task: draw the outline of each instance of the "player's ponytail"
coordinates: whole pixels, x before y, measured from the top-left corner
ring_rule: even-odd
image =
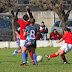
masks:
[[[26,13],[23,17],[24,20],[27,21],[28,21],[29,18],[27,14]]]
[[[35,19],[31,18],[30,20],[30,24],[34,24],[35,23]]]

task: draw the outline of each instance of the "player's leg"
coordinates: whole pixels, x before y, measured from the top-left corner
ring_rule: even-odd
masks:
[[[28,53],[27,55],[28,51],[27,52],[28,49],[27,48],[31,45],[26,44],[28,43],[28,40],[26,40],[24,44],[24,46],[21,46],[22,52],[23,61],[21,65],[26,65],[27,61],[27,59]]]
[[[20,65],[22,65],[26,66],[27,61],[26,52],[27,48],[22,46],[21,47],[22,51],[22,55],[23,61]]]
[[[25,42],[25,40],[20,40],[20,44],[22,52],[21,51],[22,54],[23,62],[26,61],[26,52],[25,54],[26,51],[24,46]],[[24,63],[20,64],[22,65],[26,64]],[[24,59],[25,59],[25,60],[24,61]]]
[[[63,64],[67,64],[68,63],[66,59],[65,55],[61,55],[60,57],[62,58],[63,62]]]
[[[62,51],[66,48],[66,44],[64,44],[57,52],[49,56],[47,55],[44,56],[49,60],[51,59],[49,58],[57,57],[61,52],[62,54]]]
[[[15,56],[16,53],[21,53],[20,41],[20,38],[17,38],[17,46],[19,50],[14,50],[14,53],[13,51],[12,56]]]
[[[65,54],[72,50],[72,44],[69,44],[65,43],[63,47],[62,45],[61,49],[60,47],[61,51],[59,54],[63,60],[63,64],[66,64],[67,62],[66,57],[65,59]]]
[[[60,55],[64,62],[62,63],[66,64],[67,62],[67,61],[64,55],[65,54],[71,50],[71,44],[70,46],[67,44],[65,44],[58,50],[59,51],[49,56],[45,55],[45,56],[49,61],[49,59],[57,56]]]
[[[34,65],[37,65],[37,61],[35,51],[36,48],[31,47],[29,50],[32,51],[34,62],[33,66]]]
[[[53,54],[48,56],[48,55],[45,54],[44,56],[49,60],[54,57],[56,57],[60,54],[58,53],[62,50],[59,49],[56,53]]]
[[[37,66],[37,61],[35,52],[36,48],[36,40],[32,40],[32,44],[31,49],[33,56],[35,66],[36,64]]]
[[[35,48],[32,52],[33,54],[34,64],[37,65],[37,61],[35,52]]]
[[[21,52],[22,54],[24,46],[25,42],[25,40],[20,40]],[[26,52],[27,52],[27,51],[26,50]]]
[[[22,53],[22,49],[18,50],[15,50],[12,55],[13,56],[15,56],[16,53]],[[26,50],[26,60],[28,64],[29,62],[27,60],[28,54],[28,50]]]
[[[32,43],[32,40],[28,41],[28,39],[25,44],[25,47],[30,48],[31,44],[29,43]],[[34,63],[33,55],[31,50],[29,50],[30,56],[32,60],[33,65]]]
[[[14,56],[15,56],[16,53],[22,53],[22,52],[21,48],[20,50],[14,50],[13,54],[11,55]]]
[[[22,54],[23,60],[25,63],[27,59],[26,58],[26,52],[27,48],[25,47],[21,47],[22,49]]]
[[[64,55],[65,55],[65,54],[64,50],[59,49],[59,54],[60,56],[64,62],[62,63],[67,63],[67,61]]]
[[[31,55],[33,56],[34,61],[33,65],[36,64],[37,64],[36,56],[35,52],[36,46],[36,40],[31,40],[29,41],[31,44],[29,48],[28,49],[30,53],[31,51]]]
[[[17,46],[19,50],[21,49],[20,42],[20,38],[17,38]]]
[[[29,63],[27,60],[28,54],[28,50],[26,50],[25,54],[26,52],[26,61]]]
[[[31,50],[29,50],[29,53],[32,60],[33,65],[34,63],[33,55]]]

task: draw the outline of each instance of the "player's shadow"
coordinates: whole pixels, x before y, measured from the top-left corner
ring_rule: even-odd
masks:
[[[39,65],[45,65],[46,66],[46,65],[65,65],[65,64],[62,63],[55,63],[53,62],[53,63],[51,63],[49,62],[49,63],[39,63]],[[68,63],[68,64],[72,64],[72,63]],[[66,64],[66,65],[68,65]],[[46,62],[46,61],[45,61]]]

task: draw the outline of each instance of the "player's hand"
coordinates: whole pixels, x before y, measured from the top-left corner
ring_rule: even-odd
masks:
[[[29,8],[29,6],[26,6],[26,12]]]
[[[58,41],[56,41],[56,43],[61,43]]]
[[[21,8],[18,8],[18,12],[20,9]]]

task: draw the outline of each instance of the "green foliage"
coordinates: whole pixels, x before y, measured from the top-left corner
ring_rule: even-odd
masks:
[[[63,62],[61,58],[59,56],[48,61],[44,56],[44,54],[48,54],[49,55],[55,53],[57,51],[58,51],[59,48],[55,48],[51,47],[53,48],[47,47],[49,48],[37,48],[36,50],[36,54],[39,55],[43,56],[43,61],[38,63],[38,66],[36,66],[32,65],[30,55],[28,57],[28,61],[31,62],[26,65],[28,66],[20,66],[21,61],[22,63],[22,58],[21,54],[16,54],[13,58],[12,53],[14,50],[15,49],[0,49],[0,72],[72,72],[72,52],[71,54],[72,51],[67,54],[66,55],[67,61],[68,59],[69,64],[65,64],[65,65],[61,63]]]

